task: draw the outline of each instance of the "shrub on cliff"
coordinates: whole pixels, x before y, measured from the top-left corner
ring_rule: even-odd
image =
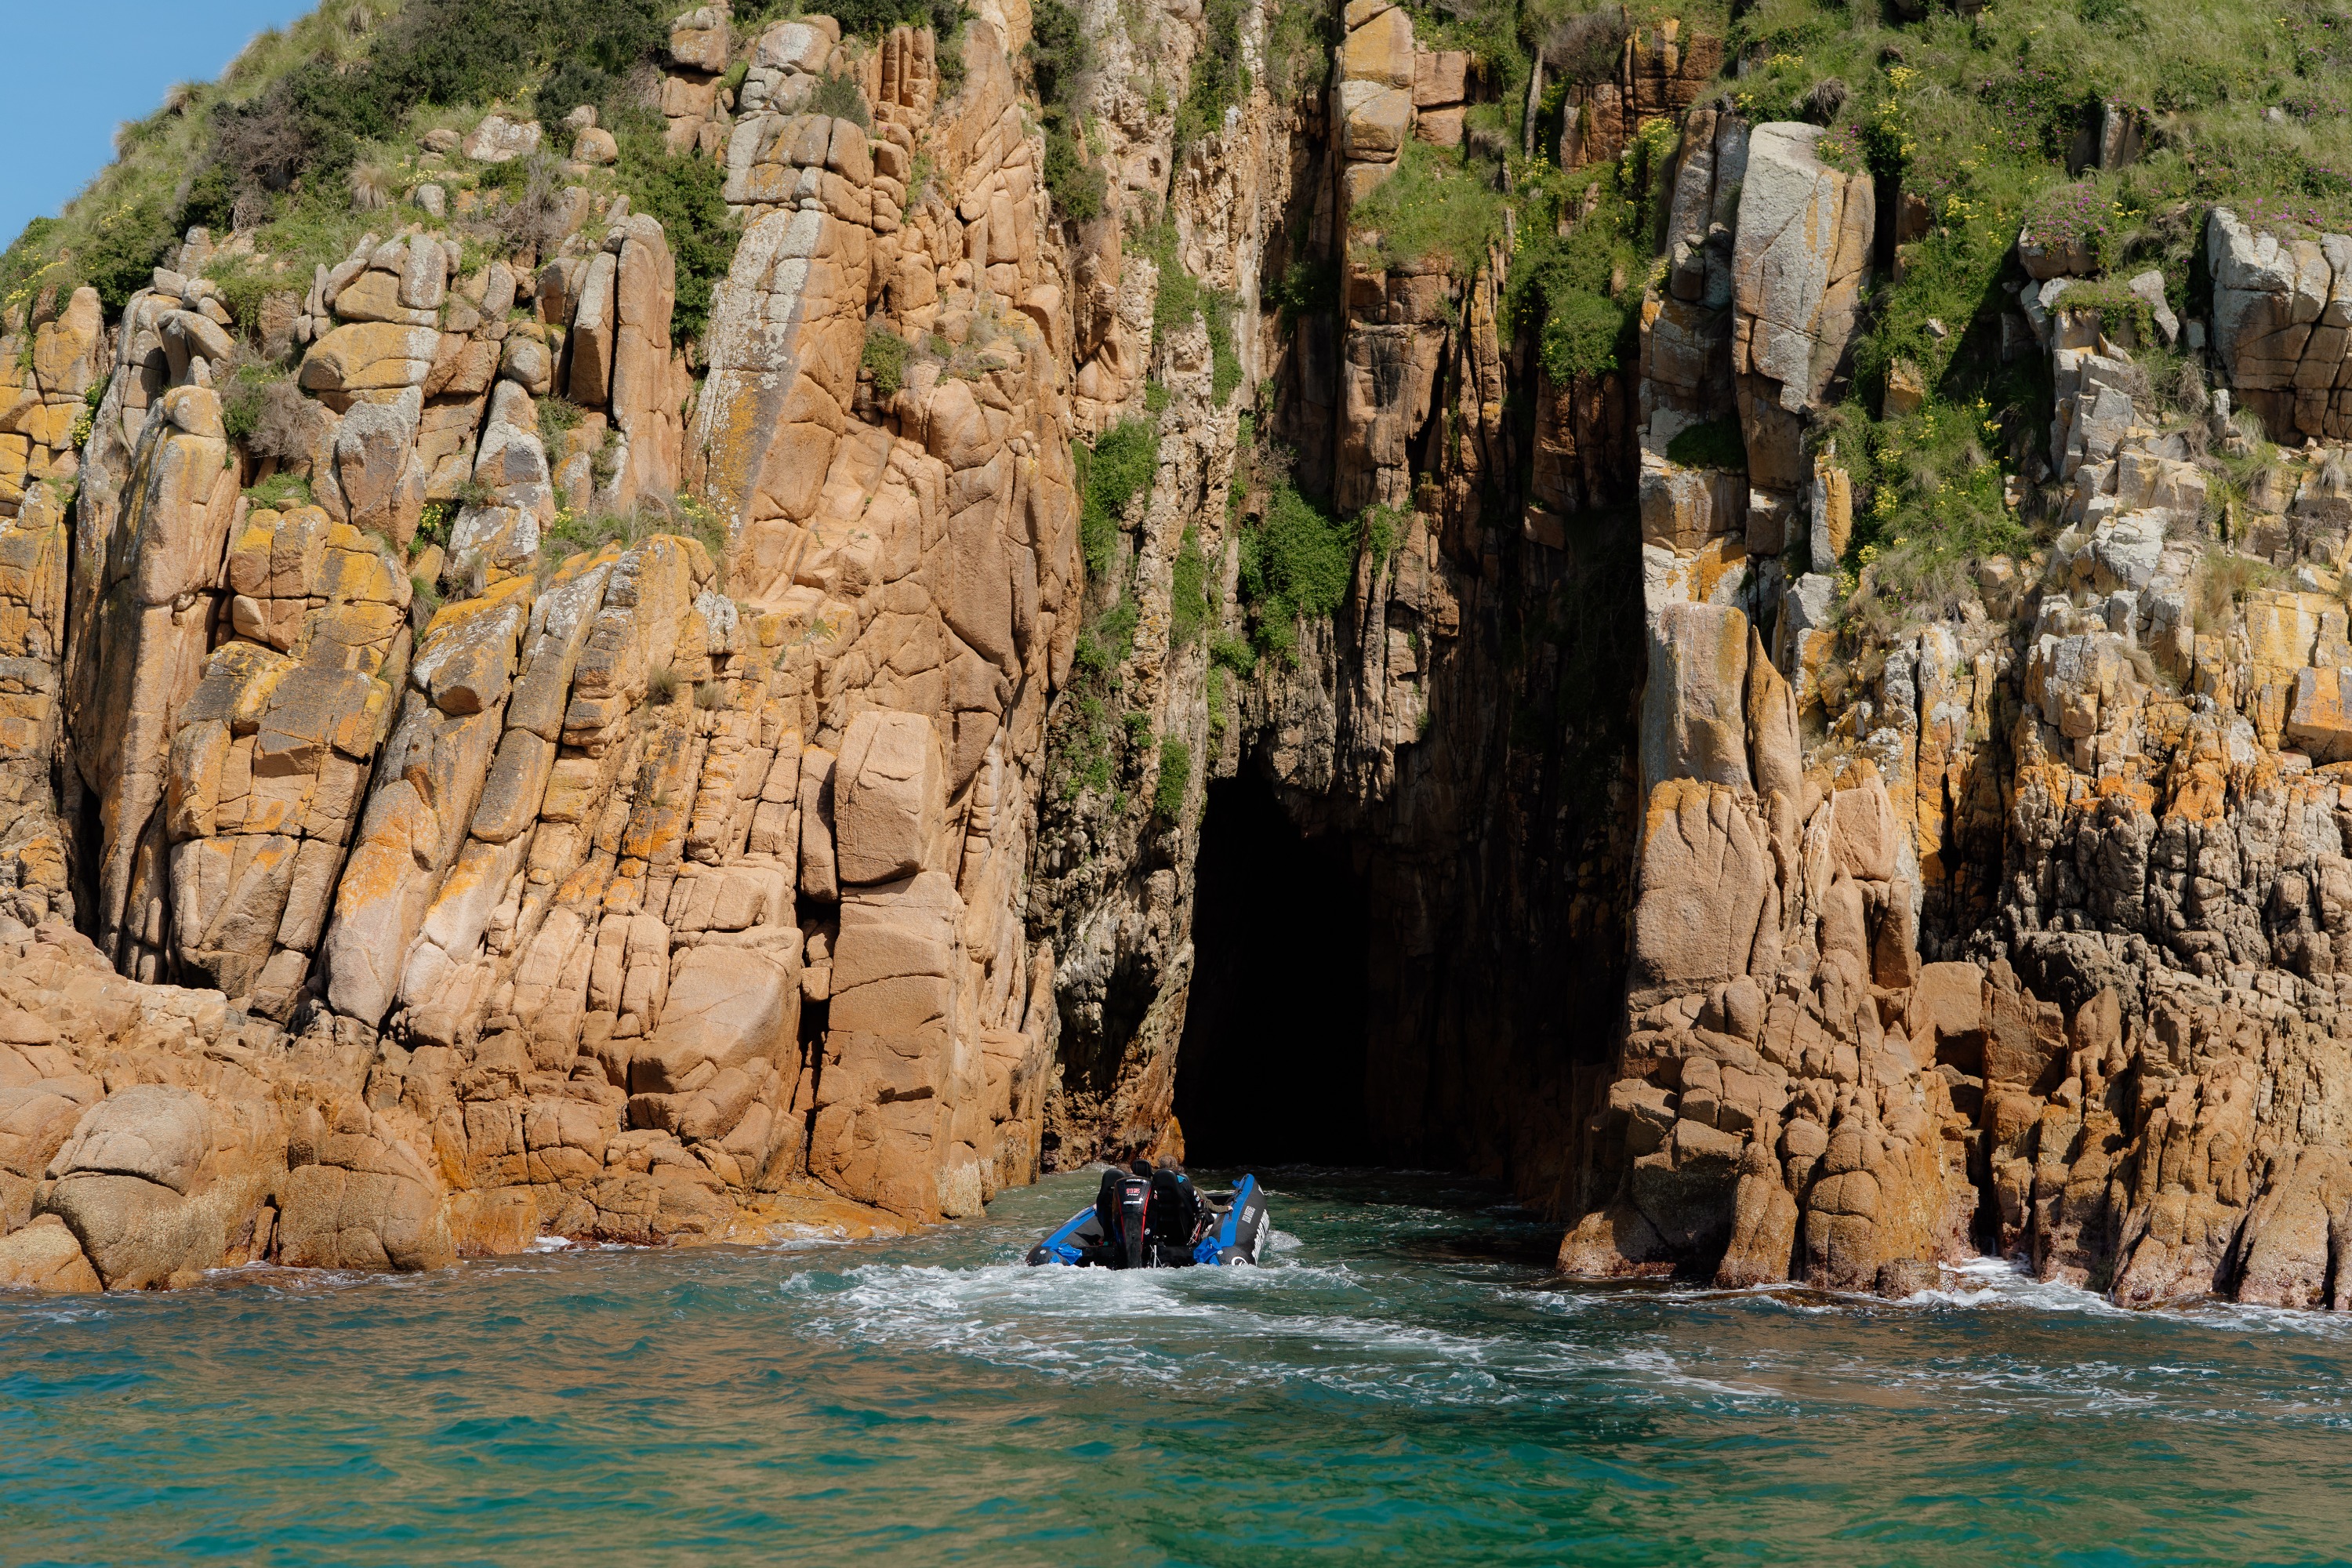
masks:
[[[1932,569],[1947,562],[2026,552],[2033,546],[2032,533],[2010,508],[2001,470],[1988,450],[2002,430],[1990,402],[1980,399],[1969,406],[1932,404],[1909,417],[1872,421],[1853,403],[1832,412],[1820,429],[1832,433],[1836,458],[1856,480],[1854,524],[1846,552],[1849,566],[1884,557],[1888,563],[1878,577],[1889,586],[1932,579]],[[1836,563],[1815,562],[1814,571],[1835,571]]]
[[[821,79],[810,101],[811,111],[849,121],[866,131],[872,131],[873,124],[872,112],[862,87],[855,77],[845,75],[827,75]]]
[[[1032,12],[1033,37],[1024,53],[1032,68],[1045,139],[1044,179],[1056,211],[1066,219],[1082,222],[1099,216],[1106,208],[1107,179],[1103,171],[1087,163],[1081,142],[1076,107],[1085,76],[1093,67],[1093,50],[1077,11],[1058,0],[1038,0]]]
[[[303,400],[287,374],[257,364],[241,364],[220,387],[224,426],[230,440],[246,445],[256,455],[289,458],[299,454],[287,448],[299,443],[299,427],[304,416]]]
[[[1325,0],[1276,0],[1268,6],[1264,49],[1268,89],[1278,102],[1286,102],[1321,91],[1328,82],[1333,47],[1339,40],[1335,25],[1341,12]]]
[[[1198,530],[1188,524],[1181,538],[1179,552],[1171,566],[1171,642],[1181,648],[1192,643],[1215,615],[1215,600],[1210,578],[1211,563],[1202,547]]]
[[[1204,0],[1202,6],[1203,39],[1192,60],[1188,91],[1176,111],[1176,144],[1179,153],[1194,142],[1223,131],[1226,110],[1246,101],[1251,90],[1251,73],[1242,53],[1242,25],[1248,7],[1244,0]]]
[[[878,320],[869,324],[861,359],[862,367],[873,374],[876,396],[886,401],[895,395],[903,385],[906,368],[912,348],[906,339]]]
[[[1087,568],[1098,579],[1109,571],[1129,502],[1139,493],[1147,493],[1156,475],[1160,437],[1154,424],[1140,420],[1124,420],[1104,434],[1091,447],[1076,447],[1082,499],[1081,543]]]
[[[1051,109],[1075,103],[1081,79],[1093,65],[1093,50],[1078,12],[1062,0],[1038,0],[1032,9],[1032,38],[1024,52],[1032,68],[1038,102]]]
[[[800,0],[761,0],[735,7],[732,19],[739,35],[751,33],[774,20],[817,10],[835,18],[845,37],[879,37],[895,26],[932,26],[940,44],[940,58],[944,73],[949,49],[944,46],[961,37],[963,20],[969,12],[961,0],[832,0],[821,5]],[[674,13],[683,6],[675,2],[667,8]]]
[[[309,182],[338,177],[364,142],[392,135],[409,109],[421,105],[483,104],[514,96],[541,70],[548,73],[536,100],[542,118],[553,120],[582,101],[614,107],[626,75],[666,46],[672,7],[663,0],[411,0],[394,19],[372,35],[362,59],[313,59],[297,65],[251,100],[219,105],[214,151],[242,192],[283,192],[299,176]]]
[[[1212,395],[1216,406],[1225,406],[1243,377],[1234,322],[1239,305],[1232,294],[1208,286],[1192,275],[1183,265],[1172,220],[1164,221],[1139,237],[1139,249],[1154,262],[1159,271],[1154,304],[1154,354],[1169,331],[1187,328],[1197,315],[1209,336],[1212,356]]]
[[[1088,164],[1068,119],[1058,110],[1048,110],[1043,119],[1045,141],[1043,175],[1055,211],[1065,219],[1082,223],[1100,216],[1108,206],[1108,178],[1103,169]]]
[[[1192,763],[1192,752],[1189,743],[1171,736],[1160,743],[1159,753],[1159,770],[1152,800],[1153,816],[1163,822],[1173,824],[1181,819],[1190,784]]]
[[[1375,576],[1381,571],[1400,542],[1412,514],[1404,509],[1386,504],[1376,504],[1364,510],[1358,519],[1359,546],[1370,562],[1370,568]]]
[[[2222,548],[2209,548],[2194,568],[2189,586],[2195,629],[2201,633],[2217,634],[2228,631],[2235,622],[2240,609],[2251,593],[2277,584],[2285,575],[2267,562],[2256,560]]]
[[[1338,310],[1340,298],[1341,274],[1337,263],[1294,256],[1281,278],[1268,281],[1262,289],[1262,302],[1278,309],[1279,319],[1286,331],[1300,316],[1329,315]]]
[[[126,205],[100,218],[81,250],[73,257],[75,280],[96,288],[110,315],[119,313],[132,293],[147,286],[163,252],[179,237],[174,224],[161,199],[147,197]]]
[[[1564,385],[1577,376],[1604,374],[1619,367],[1618,344],[1627,330],[1628,313],[1610,300],[1582,289],[1570,287],[1554,290],[1548,301],[1538,343],[1546,369],[1557,385]]]
[[[633,209],[660,221],[676,266],[676,303],[672,320],[673,339],[680,343],[701,335],[707,326],[711,298],[731,264],[740,231],[729,213],[724,198],[725,170],[714,160],[691,153],[672,156],[663,153],[657,133],[649,126],[635,125],[624,132],[621,184],[631,198]]]
[[[1580,376],[1603,374],[1621,367],[1633,323],[1629,304],[1647,267],[1647,250],[1633,238],[1654,200],[1645,182],[1634,183],[1622,163],[1549,180],[1528,204],[1505,282],[1504,318],[1507,330],[1533,327],[1544,369],[1557,386]],[[1567,235],[1558,234],[1562,203],[1573,202],[1576,214]],[[1584,190],[1597,185],[1597,200],[1589,214],[1582,211]]]
[[[1348,596],[1354,557],[1363,534],[1360,522],[1336,518],[1286,481],[1271,488],[1262,518],[1241,534],[1240,594],[1252,611],[1255,637],[1261,654],[1286,658],[1296,645],[1296,622],[1300,618],[1320,619],[1330,616]]]

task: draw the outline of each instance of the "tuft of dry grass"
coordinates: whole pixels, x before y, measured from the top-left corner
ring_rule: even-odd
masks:
[[[2219,547],[2209,551],[2193,573],[2190,585],[2194,628],[2200,634],[2219,633],[2230,627],[2248,595],[2278,581],[2282,574],[2268,563]]]
[[[354,212],[374,212],[385,210],[392,205],[394,194],[393,178],[389,170],[380,163],[362,163],[353,166],[346,176]]]

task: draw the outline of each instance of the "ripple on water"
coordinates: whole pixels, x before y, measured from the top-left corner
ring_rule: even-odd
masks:
[[[427,1277],[341,1276],[245,1268],[177,1296],[0,1304],[0,1559],[704,1563],[763,1558],[1240,1563],[1294,1561],[1868,1561],[2328,1559],[2352,1549],[2335,1443],[2352,1419],[2352,1343],[2334,1316],[2205,1305],[2147,1315],[1981,1260],[1907,1301],[1647,1285],[1562,1288],[1541,1272],[1557,1230],[1455,1177],[1287,1170],[1266,1174],[1279,1228],[1262,1268],[1123,1273],[1019,1267],[1026,1244],[1092,1190],[1085,1174],[1005,1194],[982,1222],[898,1239],[652,1253],[560,1245]]]

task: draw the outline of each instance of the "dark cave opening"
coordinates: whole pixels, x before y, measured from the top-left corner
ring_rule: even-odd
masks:
[[[1194,966],[1177,1062],[1174,1100],[1190,1162],[1218,1167],[1258,1162],[1360,1164],[1367,1160],[1365,1100],[1369,931],[1362,889],[1341,845],[1306,837],[1292,825],[1266,781],[1248,773],[1209,786],[1197,868],[1193,924]]]

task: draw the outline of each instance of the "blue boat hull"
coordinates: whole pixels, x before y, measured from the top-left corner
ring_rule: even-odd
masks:
[[[1192,1265],[1255,1264],[1269,1223],[1264,1191],[1252,1175],[1244,1175],[1231,1192],[1202,1194],[1209,1211],[1208,1222],[1193,1245],[1189,1261]],[[1044,1237],[1029,1251],[1026,1260],[1031,1266],[1112,1266],[1096,1209],[1090,1205]]]

